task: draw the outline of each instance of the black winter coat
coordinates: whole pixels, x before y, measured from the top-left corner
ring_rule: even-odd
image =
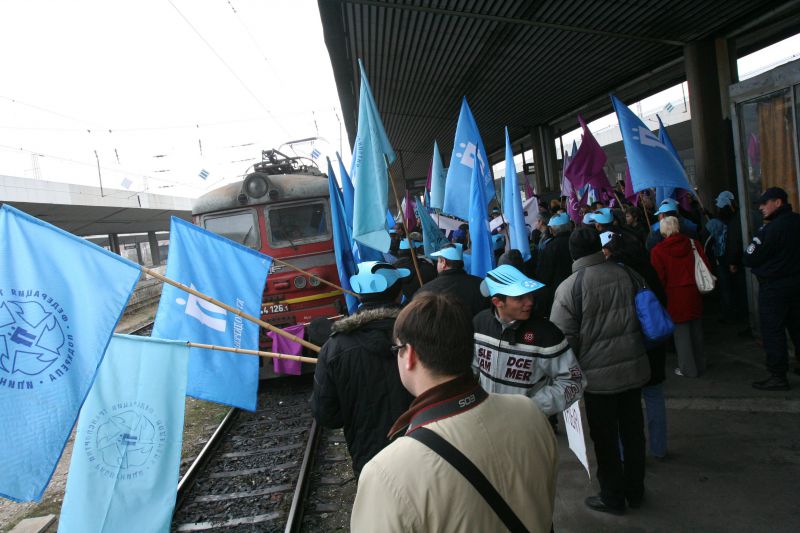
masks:
[[[569,232],[557,234],[545,244],[545,248],[541,252],[533,278],[546,285],[534,293],[534,311],[537,316],[549,317],[555,292],[558,286],[562,282],[572,274],[572,267],[573,261],[569,251]]]
[[[408,255],[397,260],[393,265],[398,268],[406,268],[411,272],[411,276],[403,282],[402,292],[406,299],[406,302],[410,301],[420,286],[412,258]],[[437,277],[437,271],[435,266],[429,261],[417,255],[417,264],[420,270],[420,274],[422,278],[423,284],[430,282]]]
[[[469,274],[463,269],[449,269],[440,273],[436,279],[428,282],[419,290],[417,294],[421,294],[426,292],[443,293],[452,296],[464,305],[469,310],[470,316],[474,316],[482,310],[489,308],[490,304],[490,300],[481,294],[480,289],[481,279],[475,276]]]
[[[343,427],[354,470],[358,474],[365,464],[389,443],[387,436],[389,430],[397,418],[407,410],[413,398],[402,385],[399,376],[396,357],[391,352],[393,326],[400,309],[396,306],[363,308],[359,312],[334,324],[332,336],[322,347],[315,372],[311,406],[313,414],[318,423],[326,427],[335,428]]]
[[[752,241],[746,249],[743,258],[744,265],[751,268],[753,273],[762,284],[800,275],[800,214],[794,213],[790,204],[786,204],[774,211],[771,216],[764,220],[768,222],[758,229]]]

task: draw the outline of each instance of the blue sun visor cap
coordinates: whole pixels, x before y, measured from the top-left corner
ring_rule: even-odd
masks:
[[[715,200],[716,207],[721,209],[725,206],[731,206],[734,199],[734,195],[729,191],[722,191]]]
[[[672,198],[665,198],[660,204],[661,208],[662,207],[667,205],[673,209],[669,209],[676,212],[678,209],[678,205],[679,205],[678,201]]]
[[[448,247],[432,253],[431,252],[430,257],[441,257],[448,260],[455,261],[463,261],[463,245],[460,243],[456,243],[454,246]]]
[[[582,219],[582,223],[585,225],[594,224],[595,220],[594,216],[596,215],[593,213],[586,213]]]
[[[656,212],[656,214],[670,213],[670,212],[674,213],[678,212],[677,204],[668,203],[663,201],[659,208]]]
[[[605,207],[598,210],[593,213],[593,221],[602,224],[611,224],[613,221],[613,214],[610,208]]]
[[[547,225],[551,227],[554,226],[558,226],[567,224],[570,220],[567,213],[561,213],[550,218],[550,219]]]
[[[493,250],[499,250],[505,248],[505,236],[501,234],[496,234],[491,236],[493,245]]]
[[[600,234],[599,236],[601,244],[602,247],[606,247],[608,245],[615,233],[610,231],[608,231]]]
[[[358,263],[358,273],[350,278],[350,284],[354,292],[361,294],[368,294],[381,293],[393,285],[399,280],[409,277],[411,273],[409,269],[401,268],[397,268],[388,263],[376,261]]]
[[[404,239],[400,241],[399,248],[401,250],[409,250],[408,239]],[[424,244],[418,241],[414,240],[412,242],[414,247],[417,248],[423,245]]]
[[[544,284],[527,277],[514,267],[506,264],[498,267],[488,272],[485,279],[481,284],[481,292],[486,296],[504,295],[513,297],[518,296],[532,292],[542,288]]]

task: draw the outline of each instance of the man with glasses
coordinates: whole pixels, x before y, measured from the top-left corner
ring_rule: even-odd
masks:
[[[557,444],[544,415],[535,404],[523,396],[487,394],[471,372],[472,348],[472,323],[468,312],[451,297],[440,293],[428,293],[417,296],[398,316],[394,330],[397,363],[402,383],[416,398],[407,411],[398,418],[390,431],[398,437],[363,468],[351,517],[351,531],[550,531],[552,523],[557,463]],[[473,480],[482,478],[485,483],[478,488]]]
[[[334,323],[330,339],[322,347],[315,372],[311,406],[314,417],[321,426],[333,428],[343,427],[356,478],[364,465],[388,443],[387,433],[395,419],[406,410],[412,398],[401,384],[395,358],[391,350],[393,325],[400,311],[399,300],[401,295],[402,281],[412,275],[408,269],[397,268],[387,263],[371,261],[358,264],[358,273],[350,278],[351,287],[359,296],[361,304],[356,314]]]

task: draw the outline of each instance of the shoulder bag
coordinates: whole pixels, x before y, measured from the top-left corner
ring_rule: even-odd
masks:
[[[668,339],[674,331],[674,324],[665,308],[661,304],[652,290],[647,287],[643,279],[640,283],[626,265],[620,264],[631,280],[635,289],[635,305],[637,314],[648,349]]]
[[[706,294],[712,292],[715,286],[716,278],[710,271],[697,250],[694,240],[690,238],[690,241],[694,256],[694,267],[696,284],[698,291],[702,294]]]

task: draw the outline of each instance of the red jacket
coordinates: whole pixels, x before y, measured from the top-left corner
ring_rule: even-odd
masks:
[[[675,234],[658,243],[651,251],[651,262],[658,275],[667,294],[668,302],[667,309],[674,323],[681,323],[701,318],[702,314],[702,296],[697,288],[695,280],[694,256],[690,242],[690,238],[683,234]],[[694,241],[696,249],[708,267],[708,261],[700,243]]]

